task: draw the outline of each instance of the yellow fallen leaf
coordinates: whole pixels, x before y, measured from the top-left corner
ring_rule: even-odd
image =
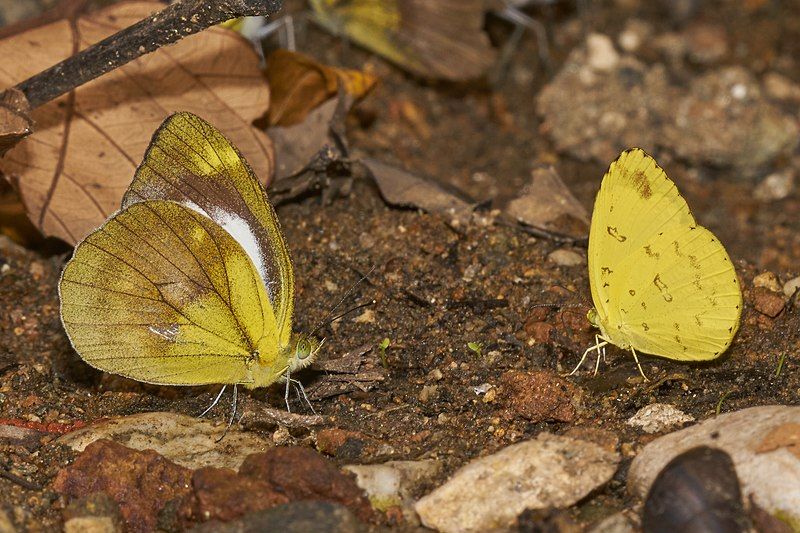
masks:
[[[266,71],[272,95],[272,101],[268,114],[268,122],[270,126],[288,126],[299,124],[314,109],[337,94],[339,85],[356,100],[366,95],[377,84],[377,79],[372,73],[357,70],[337,68],[324,65],[305,55],[287,50],[277,50],[268,56]]]
[[[267,181],[272,176],[274,161],[272,144],[266,134],[250,125],[254,120],[263,115],[269,106],[269,89],[259,68],[259,60],[251,44],[232,31],[214,27],[131,62],[33,111],[36,133],[10,150],[0,162],[0,168],[14,183],[33,223],[45,234],[59,237],[73,244],[77,242],[119,208],[121,197],[127,187],[156,127],[171,113],[181,110],[191,111],[216,124],[244,154],[258,176]],[[162,9],[164,4],[156,2],[126,2],[80,16],[74,20],[61,20],[20,33],[0,41],[0,54],[4,66],[0,73],[0,86],[12,86],[104,38]]]

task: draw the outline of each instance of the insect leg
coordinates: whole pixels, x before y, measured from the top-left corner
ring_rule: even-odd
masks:
[[[291,381],[289,368],[287,368],[285,376],[286,384],[285,393],[284,397],[287,410],[287,412],[291,413],[291,410],[289,402],[289,397],[290,381]]]
[[[204,410],[198,417],[202,417],[208,413],[219,401],[227,386],[228,385],[223,385],[223,386],[219,393],[209,407]]]
[[[589,353],[593,350],[598,350],[598,356],[599,358],[600,349],[604,347],[608,343],[607,341],[599,342],[599,339],[596,335],[596,344],[586,349],[581,358],[579,362],[576,366],[570,373],[566,374],[568,376],[574,375],[586,359]]]
[[[640,373],[646,382],[650,381],[644,373],[642,368],[638,359],[637,353],[635,351],[633,347],[631,347],[631,350]]]
[[[298,399],[302,401],[304,399],[308,405],[311,410],[313,414],[317,414],[312,405],[308,397],[302,384],[299,380],[292,379],[291,381],[295,384],[296,390],[298,395]],[[302,397],[299,395],[302,394]]]
[[[222,435],[214,442],[218,443],[223,440],[227,433],[231,427],[236,415],[237,407],[238,393],[238,389],[237,384],[234,384],[233,390],[232,405],[232,412],[228,423]]]

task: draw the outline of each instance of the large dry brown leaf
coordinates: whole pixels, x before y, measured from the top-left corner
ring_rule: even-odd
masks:
[[[132,62],[34,111],[36,133],[8,153],[0,163],[0,167],[15,183],[31,219],[43,233],[60,237],[74,244],[115,212],[154,131],[168,114],[181,110],[191,111],[213,123],[234,142],[263,181],[269,180],[273,169],[273,147],[267,135],[251,126],[251,122],[265,113],[269,104],[269,91],[258,66],[259,60],[249,43],[234,32],[220,28],[212,28]],[[115,5],[72,21],[62,20],[0,41],[0,85],[11,86],[82,49],[163,8],[163,4],[152,2],[129,2]]]

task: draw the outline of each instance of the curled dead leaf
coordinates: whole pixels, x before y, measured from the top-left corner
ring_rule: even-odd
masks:
[[[366,95],[377,83],[377,78],[370,73],[357,70],[338,68],[324,65],[305,55],[281,49],[274,52],[267,58],[266,73],[271,90],[272,100],[268,115],[268,125],[286,127],[301,123],[311,111],[336,95],[341,84],[346,94],[357,100]]]
[[[470,218],[475,204],[469,200],[464,193],[453,188],[413,174],[374,160],[364,159],[363,163],[370,171],[382,195],[388,204],[394,205],[418,208],[428,212],[442,213],[460,221],[464,221]]]
[[[565,234],[575,238],[586,237],[589,224],[589,216],[582,204],[576,199],[555,170],[551,167],[533,169],[531,182],[522,189],[521,194],[507,204],[505,211],[519,222],[539,229],[560,231]]]
[[[269,107],[269,90],[259,69],[259,60],[249,43],[234,32],[216,27],[142,57],[35,110],[32,114],[38,133],[8,152],[0,167],[16,186],[32,221],[45,234],[59,237],[73,244],[77,242],[119,208],[120,200],[154,131],[167,115],[180,109],[197,113],[220,128],[243,153],[259,177],[266,182],[271,178],[273,167],[273,149],[269,138],[250,124]],[[11,86],[163,8],[159,2],[126,2],[70,20],[62,20],[29,30],[0,41],[0,50],[6,66],[0,74],[0,84]]]

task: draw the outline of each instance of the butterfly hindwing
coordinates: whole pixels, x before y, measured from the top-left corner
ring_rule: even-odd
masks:
[[[702,227],[682,227],[674,226],[654,236],[649,244],[628,257],[625,263],[619,265],[614,275],[619,282],[613,284],[611,299],[616,305],[614,310],[633,348],[639,351],[680,360],[708,360],[719,356],[729,345],[737,329],[742,305],[742,298],[735,269],[722,245],[711,232]]]
[[[279,354],[275,315],[256,267],[238,243],[224,230],[209,218],[173,201],[150,200],[135,203],[115,215],[78,245],[72,259],[65,268],[59,285],[64,326],[76,350],[87,363],[102,370],[146,382],[169,385],[194,385],[212,383],[249,383],[253,381],[251,370],[259,355],[275,357]],[[283,361],[265,361],[280,370],[286,366]]]
[[[268,200],[265,190],[239,152],[215,127],[193,114],[182,112],[170,116],[155,133],[148,149],[123,200],[123,208],[144,200],[162,199],[175,201],[205,215],[223,228],[238,241],[255,266],[264,284],[276,318],[280,345],[285,347],[289,343],[293,310],[294,278],[290,256],[274,210]]]

